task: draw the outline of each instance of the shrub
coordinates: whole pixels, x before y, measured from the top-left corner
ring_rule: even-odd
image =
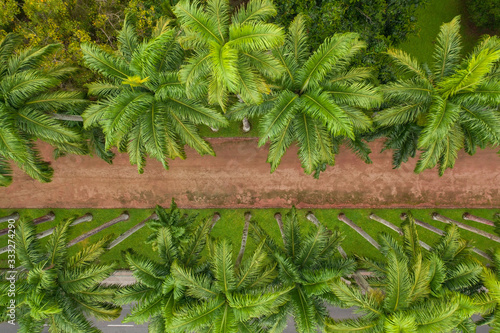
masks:
[[[483,28],[496,29],[500,29],[500,5],[498,0],[467,0],[467,7],[469,11],[471,19],[476,26]]]

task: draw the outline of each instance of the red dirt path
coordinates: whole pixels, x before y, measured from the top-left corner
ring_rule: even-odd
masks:
[[[270,175],[270,165],[266,163],[267,147],[258,148],[256,139],[251,138],[233,139],[218,138],[210,140],[218,157],[206,156],[202,157],[189,150],[187,160],[170,161],[170,170],[164,170],[158,161],[148,160],[144,175],[138,175],[135,166],[131,166],[126,154],[118,154],[111,166],[98,159],[85,156],[67,156],[52,162],[55,172],[52,183],[40,184],[16,169],[13,184],[9,187],[0,189],[0,208],[144,208],[153,207],[157,204],[168,206],[173,196],[181,208],[238,207],[253,208],[276,207],[289,207],[293,204],[300,208],[369,207],[446,207],[495,208],[500,207],[500,159],[495,150],[479,150],[475,156],[471,157],[462,152],[453,170],[448,170],[443,177],[438,177],[436,170],[429,170],[419,175],[413,173],[415,159],[396,170],[391,169],[391,152],[380,153],[381,141],[373,143],[372,165],[367,165],[344,149],[337,157],[335,166],[327,168],[318,181],[303,173],[294,147],[285,155],[277,171]],[[41,144],[43,156],[51,156],[51,147]]]

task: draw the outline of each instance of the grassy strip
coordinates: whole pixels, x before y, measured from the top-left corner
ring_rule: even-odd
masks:
[[[374,258],[379,258],[380,254],[366,241],[354,231],[337,219],[340,209],[314,210],[316,217],[330,229],[339,228],[345,235],[343,246],[347,253]],[[80,224],[70,229],[70,240],[120,215],[123,210],[119,209],[52,209],[56,214],[56,220],[38,225],[37,232],[41,232],[57,225],[60,221],[73,216],[81,216],[89,211],[95,216],[93,221]],[[369,219],[368,215],[372,212],[398,226],[402,223],[398,215],[405,210],[399,209],[344,209],[343,213],[376,239],[378,233],[383,232],[396,236],[395,232],[380,224]],[[232,241],[235,256],[238,251],[244,223],[244,213],[248,209],[218,209],[221,218],[211,233],[215,238],[226,237]],[[153,255],[149,244],[144,243],[150,232],[146,226],[135,233],[103,256],[103,261],[116,261],[119,268],[127,268],[120,253],[129,248],[146,255]],[[114,238],[132,227],[150,215],[154,209],[129,209],[130,219],[112,226],[72,247],[69,251],[73,253],[85,246],[107,235],[112,234]],[[470,225],[488,232],[493,233],[493,227],[470,221],[462,220],[461,215],[467,210],[461,209],[416,209],[412,211],[415,217],[441,229],[445,229],[445,224],[431,220],[430,213],[436,211],[445,216]],[[280,235],[278,227],[274,219],[274,212],[286,213],[288,209],[253,209],[251,210],[253,220],[266,229],[275,240],[280,240]],[[472,241],[478,249],[486,250],[499,246],[495,242],[461,229],[462,236]],[[47,214],[51,209],[17,209],[23,219],[31,219]],[[422,240],[431,245],[440,237],[418,226],[418,231]],[[472,209],[467,211],[475,215],[490,219],[500,210],[480,209]],[[186,213],[198,214],[200,219],[210,218],[216,210],[207,209],[205,210],[185,210]],[[308,210],[299,210],[299,216],[306,230],[311,228],[312,224],[304,218]],[[0,255],[0,268],[6,268],[7,253]],[[10,215],[15,210],[7,209],[0,209],[0,216]],[[7,237],[3,235],[0,239],[0,248],[7,245]],[[253,251],[255,245],[251,240],[248,245],[247,255]],[[5,228],[8,222],[0,223],[0,228]],[[43,244],[47,241],[48,237],[41,240]]]
[[[214,132],[207,126],[199,126],[199,132],[202,137],[258,137],[259,119],[250,119],[249,121],[251,126],[251,130],[247,133],[243,132],[242,125],[242,121],[237,121],[231,120],[228,127],[219,129],[220,131]]]

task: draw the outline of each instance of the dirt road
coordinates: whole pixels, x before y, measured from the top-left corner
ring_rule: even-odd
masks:
[[[210,140],[217,155],[201,157],[192,151],[188,151],[188,159],[170,161],[170,170],[164,170],[159,162],[149,159],[144,174],[138,175],[135,166],[131,166],[126,154],[119,154],[111,166],[98,159],[85,156],[67,156],[52,162],[55,171],[53,182],[46,184],[38,183],[16,169],[13,185],[0,189],[0,208],[83,208],[87,207],[104,208],[142,208],[153,207],[157,204],[168,206],[173,196],[181,208],[231,207],[289,207],[293,204],[299,207],[430,207],[500,207],[500,159],[495,150],[479,150],[475,156],[471,157],[461,152],[455,168],[439,178],[435,170],[429,170],[419,175],[413,173],[415,160],[396,170],[391,169],[391,152],[380,153],[381,142],[373,143],[372,165],[367,165],[345,149],[336,157],[336,166],[327,168],[318,181],[303,173],[294,147],[285,155],[278,170],[272,174],[266,161],[267,147],[258,148],[256,138],[232,139],[217,138]],[[42,145],[43,156],[50,157],[52,150],[49,146]]]

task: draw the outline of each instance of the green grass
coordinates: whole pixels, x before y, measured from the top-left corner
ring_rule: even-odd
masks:
[[[434,42],[442,24],[451,21],[456,15],[461,15],[462,23],[462,27],[461,31],[463,46],[463,54],[470,52],[476,44],[481,34],[469,28],[471,26],[466,13],[465,5],[463,0],[430,0],[428,4],[419,8],[416,15],[419,31],[416,36],[412,36],[405,42],[399,45],[399,48],[405,51],[418,59],[422,62],[431,63],[434,49]]]
[[[341,211],[350,219],[365,230],[369,234],[376,239],[378,233],[385,232],[397,237],[396,233],[375,221],[369,220],[368,215],[372,212],[398,226],[402,223],[399,216],[403,209],[317,209],[313,211],[317,218],[330,229],[338,228],[346,236],[342,245],[347,253],[370,257],[375,259],[380,258],[380,254],[365,240],[349,227],[336,218]],[[187,213],[198,214],[200,220],[212,217],[216,210],[222,215],[214,228],[211,235],[215,238],[227,237],[232,241],[235,257],[239,250],[244,221],[244,213],[249,209],[206,209],[204,210],[183,210]],[[37,232],[41,232],[57,225],[60,221],[73,216],[80,216],[88,212],[94,214],[94,220],[70,228],[69,239],[72,239],[120,215],[123,210],[119,209],[53,209],[56,215],[56,220],[38,225]],[[102,260],[106,262],[116,261],[119,268],[127,268],[120,252],[130,248],[139,253],[155,257],[155,253],[151,251],[150,246],[144,242],[150,232],[148,228],[144,227],[121,243],[103,256]],[[73,253],[85,246],[107,235],[112,234],[114,238],[135,225],[150,215],[153,209],[129,209],[130,220],[116,224],[70,248],[69,252]],[[416,209],[412,211],[415,217],[441,229],[447,227],[443,223],[431,220],[430,213],[436,211],[445,216],[470,225],[488,232],[493,233],[493,227],[469,221],[464,221],[461,217],[466,209]],[[266,230],[274,240],[280,241],[281,236],[277,225],[274,219],[274,213],[280,212],[284,215],[288,209],[251,209],[252,219]],[[19,212],[24,219],[32,219],[47,214],[51,209],[0,209],[0,217],[8,215],[15,211]],[[479,249],[486,250],[499,246],[495,242],[461,229],[462,236],[467,239],[472,240]],[[432,246],[439,236],[418,226],[418,231],[421,239]],[[492,209],[470,209],[469,213],[489,219],[500,210]],[[297,210],[304,231],[311,230],[312,224],[304,218],[308,210]],[[0,268],[6,267],[7,252],[0,256]],[[255,247],[254,241],[249,241],[246,254],[250,255]],[[7,237],[3,235],[0,239],[0,247],[7,246]],[[0,223],[0,229],[7,227],[7,222]],[[45,245],[48,236],[40,241]],[[484,262],[483,258],[478,258]]]
[[[258,137],[258,133],[259,119],[250,119],[249,121],[251,125],[251,129],[248,133],[243,132],[242,127],[242,121],[230,121],[228,127],[219,129],[220,131],[214,132],[207,126],[199,126],[200,135],[203,137]]]

